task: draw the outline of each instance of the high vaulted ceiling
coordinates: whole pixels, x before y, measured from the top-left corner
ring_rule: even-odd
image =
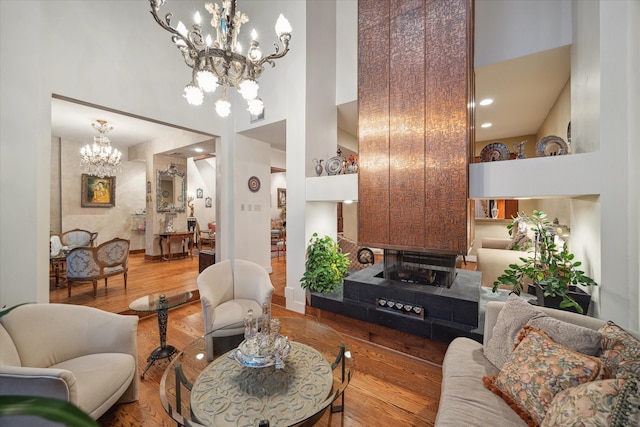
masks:
[[[494,103],[486,107],[476,106],[476,141],[486,141],[515,136],[535,134],[570,77],[570,45],[547,51],[477,68],[476,73],[476,103],[487,97],[494,99]],[[202,136],[202,143],[184,147],[177,156],[190,157],[199,155],[193,149],[198,145],[208,153],[214,151],[212,136],[192,130],[177,128],[169,124],[156,122],[148,118],[135,117],[115,111],[106,110],[94,105],[88,105],[54,97],[52,101],[52,136],[89,143],[97,133],[90,124],[98,119],[105,119],[115,127],[108,135],[115,147],[121,149],[168,134],[184,135],[184,131],[190,131]],[[242,132],[245,136],[264,141],[281,150],[286,150],[285,122],[281,121]],[[357,132],[357,101],[338,106],[338,127],[355,136]],[[487,121],[494,125],[486,130],[479,126]]]

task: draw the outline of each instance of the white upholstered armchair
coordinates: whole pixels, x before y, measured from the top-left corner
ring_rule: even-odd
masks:
[[[212,336],[235,336],[244,334],[244,319],[249,309],[253,311],[254,319],[260,317],[263,304],[271,304],[271,299],[274,289],[268,273],[262,266],[246,260],[236,259],[234,261],[226,260],[212,265],[203,270],[198,276],[197,281],[203,313],[205,334],[215,331]],[[207,340],[207,354],[210,359],[213,353],[212,341]]]
[[[30,395],[56,398],[72,402],[96,420],[116,403],[131,402],[138,398],[137,351],[137,316],[124,316],[89,307],[64,304],[27,304],[14,309],[0,319],[0,395]],[[40,421],[30,417],[2,419],[13,426],[31,426]]]

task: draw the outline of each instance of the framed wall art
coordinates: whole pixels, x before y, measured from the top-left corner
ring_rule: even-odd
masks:
[[[281,208],[286,205],[286,188],[277,188],[277,208]]]
[[[206,197],[205,200],[205,207],[207,208],[211,208],[212,206],[212,198],[210,197]]]
[[[102,178],[86,174],[82,174],[81,193],[81,207],[102,207],[106,208],[115,207],[116,184],[116,180],[115,176]]]
[[[203,190],[202,188],[198,188],[196,191],[196,196],[198,199],[202,199],[203,197]]]

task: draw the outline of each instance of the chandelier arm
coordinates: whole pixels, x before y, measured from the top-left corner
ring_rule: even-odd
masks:
[[[275,52],[269,55],[264,57],[259,61],[254,64],[261,65],[265,63],[268,63],[275,67],[274,59],[278,59],[284,57],[289,51],[289,46],[290,34],[288,38],[284,35],[280,38],[283,43],[283,49],[280,53],[278,43],[273,43],[275,48]]]
[[[171,41],[177,45],[182,52],[188,65],[191,66],[188,61],[188,57],[192,59],[197,56],[198,50],[193,42],[189,38],[184,36],[170,25],[170,22],[172,17],[172,13],[167,13],[165,16],[165,22],[160,19],[157,13],[160,5],[156,6],[156,0],[149,0],[151,5],[151,13],[155,21],[164,29],[172,34]],[[186,46],[180,46],[177,40],[181,40]],[[200,42],[202,42],[202,36],[198,34]],[[192,30],[189,34],[193,34]]]

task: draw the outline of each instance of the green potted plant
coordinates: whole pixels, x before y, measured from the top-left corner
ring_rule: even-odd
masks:
[[[306,270],[301,280],[301,286],[305,289],[325,293],[330,293],[335,291],[342,282],[347,273],[350,262],[347,254],[342,253],[340,248],[334,239],[329,236],[319,237],[315,232],[309,242],[306,252]]]
[[[51,421],[62,423],[70,427],[98,427],[98,423],[87,414],[73,404],[64,400],[53,398],[37,396],[9,395],[2,395],[0,398],[0,425],[2,417],[15,416],[36,416]],[[12,307],[0,310],[0,318],[7,314],[14,309],[27,303],[23,303]]]
[[[508,227],[510,233],[522,221],[529,224],[535,236],[532,255],[528,257],[521,257],[522,264],[511,264],[497,279],[492,286],[495,293],[501,283],[512,288],[511,292],[519,295],[530,282],[535,286],[539,304],[584,313],[588,307],[590,295],[580,290],[576,285],[589,286],[597,286],[596,282],[579,269],[582,263],[574,260],[574,255],[569,252],[566,244],[559,248],[555,241],[557,233],[557,225],[549,221],[545,212],[534,210],[531,216],[524,213],[519,214]],[[579,296],[586,295],[586,303],[580,304],[577,300]]]

